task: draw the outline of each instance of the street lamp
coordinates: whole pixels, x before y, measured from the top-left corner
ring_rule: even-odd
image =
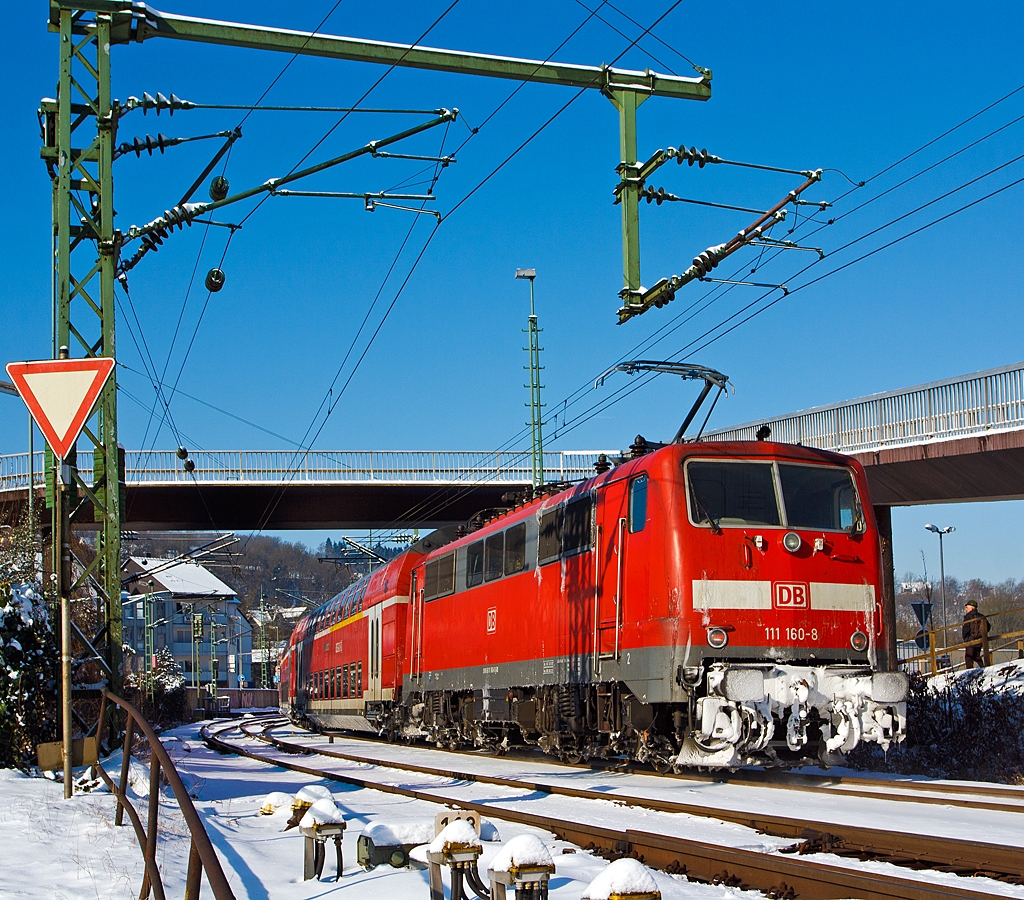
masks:
[[[943,536],[955,532],[955,526],[949,526],[942,528],[932,524],[925,524],[925,529],[938,535],[940,551],[940,566],[941,592],[943,635],[942,645],[944,649],[948,645],[946,626],[947,626],[946,611],[944,567],[943,544]]]
[[[528,279],[530,286],[530,314],[528,320],[528,326],[530,362],[529,366],[530,378],[530,392],[532,459],[532,481],[535,489],[544,484],[543,463],[542,413],[539,354],[540,354],[538,320],[535,312],[534,293],[534,282],[536,275],[536,268],[516,268],[515,279]]]

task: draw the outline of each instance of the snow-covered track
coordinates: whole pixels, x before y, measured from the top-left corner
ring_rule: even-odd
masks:
[[[768,827],[800,828],[801,832],[782,835],[768,850],[783,851],[793,838],[823,837],[834,853],[847,838],[828,832],[820,836],[805,822],[771,823],[768,817],[747,815],[744,820],[722,816],[720,810],[687,811],[684,804],[654,804],[641,797],[626,803],[621,796],[566,789],[553,791],[550,784],[445,770],[365,759],[354,760],[328,747],[312,747],[263,733],[273,727],[273,720],[203,728],[202,737],[213,749],[236,753],[318,777],[440,804],[458,804],[487,816],[542,828],[583,847],[593,847],[611,855],[635,854],[651,865],[699,880],[749,886],[774,897],[820,898],[856,897],[868,900],[932,900],[1004,896],[991,881],[966,888],[939,878],[940,883],[896,876],[891,868],[881,873],[854,866],[830,865],[808,856],[794,856],[680,838],[672,824],[680,812],[719,819],[703,827],[709,833],[735,827],[720,825],[722,819],[768,832]],[[877,831],[885,846],[872,845],[862,832],[863,849],[856,855],[914,864],[919,868],[973,874],[982,871],[995,877],[1020,878],[1020,850],[985,844],[978,847],[992,858],[1012,860],[1002,869],[987,863],[976,865],[964,855],[974,844],[945,842],[928,848],[933,860],[923,862],[914,836]],[[511,787],[516,797],[480,790],[479,785]],[[614,817],[608,820],[608,801],[615,804]],[[523,796],[530,798],[529,811],[524,810]],[[644,828],[629,827],[634,822]]]

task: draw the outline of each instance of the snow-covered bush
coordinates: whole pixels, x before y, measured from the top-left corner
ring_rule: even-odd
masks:
[[[15,767],[26,769],[35,764],[35,744],[58,739],[58,700],[60,659],[43,590],[44,583],[40,558],[27,517],[20,524],[0,526],[0,767]]]
[[[51,628],[45,601],[35,584],[11,584],[5,581],[6,572],[0,571],[0,675],[0,766],[26,769],[35,763],[35,744],[57,739],[58,708],[59,654]]]
[[[150,723],[170,727],[180,724],[186,720],[186,679],[172,652],[167,647],[156,650],[152,669],[148,671],[137,671],[133,663],[129,665],[130,670],[125,676],[125,688],[129,698],[139,706],[140,710]]]
[[[953,779],[1016,782],[1024,781],[1024,696],[1016,690],[1000,688],[992,675],[1000,666],[963,672],[935,686],[922,676],[912,676],[907,706],[908,739],[901,745],[893,745],[885,755],[874,745],[859,745],[850,755],[850,764],[859,768]],[[1016,670],[1016,664],[1010,663],[1005,666]]]

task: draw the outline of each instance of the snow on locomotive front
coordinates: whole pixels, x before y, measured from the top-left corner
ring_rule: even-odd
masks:
[[[889,669],[880,547],[863,470],[856,460],[782,443],[690,444],[671,451],[659,468],[677,481],[676,502],[667,509],[666,538],[677,540],[678,568],[674,581],[688,618],[685,644],[677,649],[676,680],[693,692],[693,720],[675,760],[678,765],[728,766],[815,755],[832,765],[861,741],[886,747],[904,738],[907,677]]]

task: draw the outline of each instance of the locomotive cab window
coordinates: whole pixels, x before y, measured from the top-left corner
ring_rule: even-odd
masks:
[[[864,521],[851,474],[848,470],[835,466],[817,466],[793,464],[779,464],[779,473],[787,522],[790,527],[827,530],[839,530],[860,531],[864,529]]]
[[[487,537],[485,544],[485,554],[484,573],[486,581],[491,581],[501,577],[503,573],[504,531]]]
[[[629,487],[629,531],[633,533],[641,531],[645,527],[647,512],[647,491],[648,481],[646,473],[631,480]]]
[[[505,531],[504,566],[504,575],[510,575],[522,571],[526,564],[526,524],[522,523],[511,527]]]
[[[778,526],[782,524],[775,488],[773,463],[690,461],[686,467],[691,520],[696,524],[713,528],[733,526]]]
[[[484,552],[484,541],[478,541],[468,546],[466,553],[466,587],[470,588],[481,584],[483,580]]]

